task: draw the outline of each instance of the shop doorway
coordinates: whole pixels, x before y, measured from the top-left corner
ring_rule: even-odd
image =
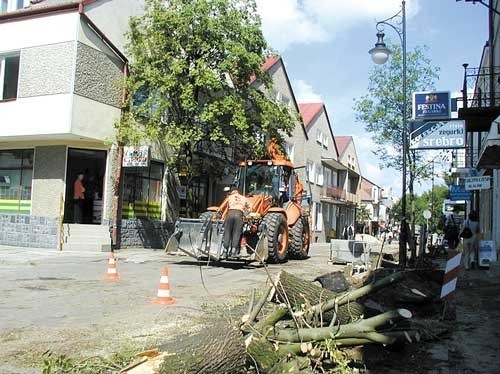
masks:
[[[102,218],[104,186],[107,153],[106,151],[70,148],[68,150],[67,163],[64,220],[65,223],[75,223],[74,183],[81,172],[84,176],[83,183],[85,190],[84,194],[85,198],[83,202],[80,206],[81,210],[81,224],[101,224]]]

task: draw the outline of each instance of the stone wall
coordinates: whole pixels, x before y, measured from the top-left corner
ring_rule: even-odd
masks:
[[[173,231],[173,225],[162,221],[153,221],[145,219],[121,219],[121,248],[130,247],[159,248],[165,248],[167,242],[170,235]]]
[[[58,222],[57,218],[9,214],[0,214],[0,244],[5,245],[41,248],[49,248],[56,249],[58,245]]]
[[[66,168],[66,146],[45,146],[35,148],[35,160],[33,178],[32,205],[32,212],[33,216],[48,217],[58,217],[59,211],[61,194],[65,194],[65,183],[64,183]]]

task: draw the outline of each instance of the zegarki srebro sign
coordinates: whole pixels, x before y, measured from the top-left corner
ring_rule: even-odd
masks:
[[[430,121],[420,122],[412,121],[410,124],[410,149],[451,149],[464,148],[466,139],[465,121],[461,120],[447,120],[445,121]]]
[[[449,91],[444,92],[417,92],[413,93],[413,120],[447,119],[451,117],[451,96]]]

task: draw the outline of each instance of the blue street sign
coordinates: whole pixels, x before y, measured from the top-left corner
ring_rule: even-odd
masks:
[[[471,192],[466,190],[464,186],[454,185],[449,186],[449,191],[450,199],[455,201],[462,200],[471,200],[472,196]]]

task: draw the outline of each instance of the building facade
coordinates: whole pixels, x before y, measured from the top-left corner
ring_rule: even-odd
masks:
[[[3,224],[0,230],[0,244],[56,248],[62,240],[64,248],[78,247],[78,236],[89,238],[86,245],[97,247],[110,243],[109,226],[115,214],[121,218],[114,201],[118,165],[116,148],[111,146],[115,139],[115,124],[121,115],[122,87],[127,59],[124,54],[125,34],[130,16],[141,12],[138,2],[130,0],[110,1],[76,1],[48,0],[30,3],[13,2],[8,0],[0,15],[0,34],[10,36],[0,38],[0,66],[1,72],[0,121],[0,218]],[[153,160],[148,168],[131,168],[124,170],[124,228],[127,219],[139,215],[153,216],[159,220],[159,214],[151,207],[158,207],[162,194],[163,163]],[[81,221],[87,228],[69,226],[75,222],[74,183],[79,173],[83,173],[86,192]],[[144,204],[138,210],[135,205],[138,200]],[[112,14],[114,22],[108,22]]]
[[[466,150],[463,159],[464,165],[453,165],[454,177],[458,184],[464,185],[468,177],[486,177],[490,180],[489,189],[487,185],[472,191],[472,198],[468,203],[467,211],[474,210],[478,211],[481,231],[485,240],[493,240],[496,246],[497,252],[500,247],[500,97],[500,88],[498,83],[500,78],[500,14],[500,0],[490,0],[489,5],[489,39],[484,46],[479,67],[470,67],[464,63],[464,84],[462,90],[462,105],[458,112],[458,118],[465,120],[467,133]]]

